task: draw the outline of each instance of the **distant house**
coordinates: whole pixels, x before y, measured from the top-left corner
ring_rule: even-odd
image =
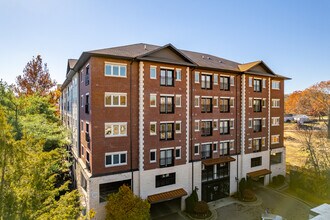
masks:
[[[207,54],[178,49],[170,44],[159,46],[143,43],[84,52],[78,60],[69,59],[67,68],[66,79],[62,85],[61,108],[62,121],[71,131],[71,150],[73,161],[73,172],[76,185],[84,197],[83,202],[87,210],[94,208],[98,219],[102,219],[105,213],[104,206],[108,194],[117,191],[122,184],[128,184],[134,193],[154,204],[170,200],[178,200],[178,209],[184,208],[184,199],[197,186],[200,199],[208,202],[229,196],[237,191],[238,181],[242,178],[251,178],[263,184],[268,184],[273,175],[285,174],[285,149],[283,144],[284,84],[286,77],[276,74],[262,61],[242,64]]]

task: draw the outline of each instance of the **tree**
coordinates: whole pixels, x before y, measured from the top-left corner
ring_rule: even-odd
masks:
[[[31,95],[37,93],[42,96],[45,96],[49,94],[52,87],[53,88],[56,84],[56,82],[51,79],[50,76],[48,68],[46,62],[44,65],[40,55],[37,55],[37,57],[33,57],[31,61],[28,62],[23,71],[23,76],[19,75],[16,79],[16,84],[15,91],[19,96],[24,95]]]
[[[107,204],[106,205],[107,215],[106,219],[111,220],[121,220],[130,219],[135,220],[150,219],[149,209],[150,211],[150,205],[147,200],[143,200],[139,197],[133,194],[133,193],[129,187],[124,185],[119,188],[119,193],[114,193],[109,195]]]

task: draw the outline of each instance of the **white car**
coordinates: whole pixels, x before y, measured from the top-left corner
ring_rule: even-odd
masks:
[[[293,115],[294,116],[293,114],[285,114],[284,117],[284,122],[289,122],[289,123],[294,121]]]
[[[295,122],[303,123],[308,122],[310,121],[309,117],[305,115],[300,115],[302,114],[298,115],[294,115],[293,118]]]

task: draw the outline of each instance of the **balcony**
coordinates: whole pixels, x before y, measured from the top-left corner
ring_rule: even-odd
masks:
[[[174,158],[172,157],[166,157],[164,158],[160,158],[160,165],[161,169],[163,167],[167,167],[174,166]]]
[[[207,151],[202,151],[201,153],[202,159],[206,159],[211,158],[212,154],[211,155],[211,150],[205,150]]]

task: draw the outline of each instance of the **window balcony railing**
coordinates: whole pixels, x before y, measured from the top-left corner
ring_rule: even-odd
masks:
[[[160,158],[160,167],[167,167],[174,166],[174,161],[173,157],[166,157],[164,158]]]
[[[211,158],[211,151],[209,150],[205,151],[202,151],[201,153],[202,159],[206,159]]]
[[[212,105],[210,104],[206,105],[201,105],[201,112],[204,113],[211,113],[212,111]]]
[[[201,128],[201,133],[202,131],[201,135],[204,136],[212,136],[212,128],[211,127],[207,127],[205,128]]]
[[[229,177],[229,173],[228,169],[223,169],[219,170],[216,170],[218,171],[214,173],[213,171],[202,171],[202,182],[209,181],[217,179],[221,179],[224,178]]]

